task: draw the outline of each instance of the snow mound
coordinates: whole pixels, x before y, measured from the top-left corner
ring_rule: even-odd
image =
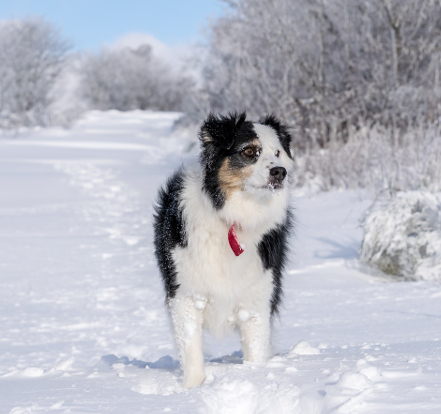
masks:
[[[304,341],[300,341],[291,349],[288,355],[288,357],[292,357],[298,355],[316,355],[320,354],[320,350],[310,345],[308,342]]]
[[[227,414],[251,413],[272,414],[274,413],[283,414],[299,413],[300,412],[292,408],[298,405],[299,391],[298,387],[273,381],[260,379],[256,381],[243,378],[231,378],[231,372],[228,376],[222,375],[216,376],[212,384],[201,391],[201,397],[205,407],[200,411],[205,414],[217,414],[220,412]]]
[[[134,385],[131,389],[135,392],[145,395],[154,395],[167,396],[176,393],[184,392],[186,390],[177,382],[177,377],[168,371],[156,370],[148,370],[139,377],[141,377],[138,384]]]
[[[364,237],[361,249],[361,260],[387,274],[398,276],[413,280],[441,280],[441,200],[435,195],[427,192],[414,191],[399,193],[391,199],[380,204],[381,206],[368,214],[364,222]]]
[[[346,372],[340,375],[337,385],[342,389],[346,389],[362,391],[368,388],[372,387],[372,383],[365,374],[359,373],[350,372]]]

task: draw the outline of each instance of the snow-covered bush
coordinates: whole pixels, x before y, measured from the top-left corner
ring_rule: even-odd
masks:
[[[297,156],[297,174],[298,186],[315,186],[319,190],[326,191],[333,188],[346,189],[366,188],[380,194],[385,189],[392,191],[401,191],[425,189],[435,193],[441,191],[441,127],[435,125],[430,128],[412,129],[405,134],[398,136],[391,136],[390,131],[384,128],[365,128],[353,133],[346,144],[339,142],[332,142],[324,149],[312,148]]]
[[[37,18],[20,20],[13,20],[0,22],[0,127],[7,128],[13,128],[19,126],[45,125],[50,123],[50,113],[48,109],[54,99],[52,92],[55,84],[63,70],[65,63],[66,53],[70,45],[50,23],[42,19]]]
[[[415,192],[400,192],[388,200],[380,202],[378,206],[368,213],[364,221],[364,237],[361,249],[361,260],[387,274],[414,280],[424,279],[441,281],[441,199],[431,193],[414,191]]]

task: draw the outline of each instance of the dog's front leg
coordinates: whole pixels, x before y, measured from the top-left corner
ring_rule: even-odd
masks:
[[[270,351],[270,315],[265,313],[256,313],[250,316],[249,316],[247,311],[242,310],[238,312],[240,321],[239,325],[241,340],[243,356],[244,361],[257,362],[263,362],[269,357]]]
[[[176,341],[183,371],[183,383],[184,387],[189,389],[202,383],[205,379],[203,354],[202,349],[202,311],[195,306],[195,302],[192,296],[181,296],[172,300],[170,304],[171,314],[174,327]]]

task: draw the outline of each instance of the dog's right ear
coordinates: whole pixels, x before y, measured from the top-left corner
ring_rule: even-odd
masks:
[[[240,114],[236,113],[230,113],[226,116],[220,115],[216,117],[213,113],[210,113],[202,125],[199,134],[199,138],[204,147],[211,144],[217,147],[227,150],[231,149],[234,143],[237,131],[246,119],[246,113],[244,112]]]

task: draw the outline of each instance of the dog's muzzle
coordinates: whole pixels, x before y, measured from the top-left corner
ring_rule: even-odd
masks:
[[[273,188],[277,189],[282,187],[282,183],[285,178],[287,174],[286,168],[282,167],[274,167],[270,169],[270,178],[269,183]]]

